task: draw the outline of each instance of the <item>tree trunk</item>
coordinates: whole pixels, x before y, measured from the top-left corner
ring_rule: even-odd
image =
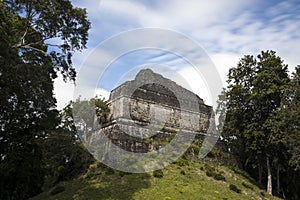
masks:
[[[279,178],[280,173],[279,175],[280,169],[278,165],[277,170],[277,192],[278,196],[280,193],[280,178],[279,180],[280,176]]]
[[[269,157],[267,157],[267,172],[268,176],[267,179],[268,177],[267,188],[267,193],[271,195],[272,195],[272,181],[271,168],[269,160]]]
[[[263,170],[262,165],[259,164],[258,171],[258,181],[261,185],[262,181],[262,176]]]

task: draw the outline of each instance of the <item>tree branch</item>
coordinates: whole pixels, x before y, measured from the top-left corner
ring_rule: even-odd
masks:
[[[30,49],[43,53],[45,56],[46,52],[40,49],[33,47],[29,45],[26,45],[22,47],[26,49]]]

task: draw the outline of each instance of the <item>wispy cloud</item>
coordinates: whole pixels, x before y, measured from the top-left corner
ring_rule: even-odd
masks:
[[[205,51],[214,62],[221,76],[224,84],[229,67],[236,66],[239,58],[246,54],[256,55],[262,50],[271,49],[277,51],[278,55],[282,57],[289,66],[291,72],[296,65],[300,63],[299,59],[300,51],[300,37],[299,33],[300,27],[300,5],[296,0],[276,1],[247,0],[243,1],[235,0],[222,1],[216,0],[207,1],[191,0],[185,1],[177,0],[155,1],[121,0],[83,1],[73,0],[74,4],[82,7],[86,7],[92,24],[88,46],[88,50],[81,54],[76,54],[75,64],[79,66],[84,65],[94,65],[95,69],[101,65],[101,59],[108,59],[112,51],[118,50],[122,44],[116,44],[106,52],[102,52],[92,58],[88,57],[93,51],[97,51],[97,45],[116,34],[137,28],[153,27],[178,31],[201,45]],[[202,87],[199,77],[195,77],[191,68],[184,60],[170,52],[161,51],[153,50],[137,50],[114,60],[102,81],[98,84],[107,90],[125,80],[131,76],[123,76],[134,68],[145,63],[165,65],[182,74],[194,85],[199,85],[198,89]],[[174,52],[186,49],[185,55],[191,58],[199,57],[199,53],[185,46],[186,44],[178,39],[162,37],[161,36],[161,45],[166,47],[170,46]],[[135,46],[136,38],[126,39],[121,43]],[[65,92],[61,92],[57,90],[58,102],[63,101]],[[151,36],[145,35],[137,41],[144,39],[145,43],[150,42]],[[61,83],[59,88],[66,87]],[[198,92],[205,99],[205,95]],[[90,87],[95,87],[93,82]],[[83,61],[88,58],[88,62]]]

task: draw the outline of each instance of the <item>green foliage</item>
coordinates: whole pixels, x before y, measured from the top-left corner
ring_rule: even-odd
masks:
[[[130,175],[132,173],[128,172],[120,171],[119,172],[120,177],[122,177],[126,175]]]
[[[229,185],[230,190],[235,191],[237,193],[241,193],[241,191],[236,185],[232,184]]]
[[[74,127],[77,128],[77,133],[83,141],[88,141],[91,134],[90,133],[94,132],[94,131],[99,129],[101,125],[105,124],[108,120],[108,117],[110,113],[110,110],[108,106],[107,101],[102,98],[98,98],[97,96],[94,98],[81,100],[79,97],[75,102],[70,102],[69,106],[68,107],[69,111],[67,112],[71,113],[71,119],[68,121],[71,121]]]
[[[212,177],[216,180],[220,180],[224,181],[226,180],[224,176],[221,174],[215,171],[215,168],[212,167],[208,165],[205,166],[206,170],[206,174],[207,176]]]
[[[182,158],[178,158],[174,163],[177,165],[183,167],[181,166],[185,166],[188,165],[188,161]]]
[[[207,176],[212,177],[215,173],[213,171],[209,170],[207,170],[206,173]]]
[[[90,167],[94,170],[94,176],[89,177],[83,176],[79,178],[59,184],[65,187],[66,190],[52,197],[47,191],[32,199],[33,200],[76,199],[147,199],[151,200],[168,198],[173,199],[203,199],[207,200],[214,199],[238,199],[242,200],[255,199],[261,199],[260,191],[262,191],[248,179],[240,175],[233,172],[229,168],[222,166],[213,166],[210,162],[205,165],[220,171],[223,171],[226,178],[226,183],[219,181],[213,181],[208,177],[204,175],[206,174],[198,169],[205,164],[199,162],[195,162],[187,161],[190,163],[185,166],[178,168],[178,165],[172,164],[163,169],[164,176],[161,178],[157,178],[148,174],[128,174],[125,176],[121,177],[116,173],[111,175],[107,175],[104,173],[102,168],[97,168],[96,164],[94,164]],[[240,186],[243,182],[253,187],[253,190],[246,188],[242,190],[246,192],[237,193],[229,188],[229,184]],[[264,199],[270,199],[277,200],[277,197],[272,197],[267,194],[266,193]],[[182,170],[188,172],[185,176],[180,173]]]
[[[226,180],[224,176],[222,175],[223,174],[218,173],[214,174],[213,178],[216,180],[220,180],[225,181]]]
[[[162,126],[161,131],[166,132],[167,130],[167,129],[166,125],[163,125],[163,128]]]
[[[163,176],[164,175],[162,170],[160,169],[153,171],[153,176],[157,178],[162,178]]]
[[[253,187],[249,185],[244,182],[242,182],[242,184],[245,188],[249,188],[249,189],[253,190]]]
[[[0,127],[0,153],[1,157],[0,170],[0,199],[26,199],[40,192],[44,182],[44,177],[48,171],[44,169],[43,150],[41,145],[60,123],[60,119],[58,111],[54,109],[56,101],[53,95],[53,81],[57,76],[56,72],[60,71],[65,79],[75,80],[76,73],[72,65],[72,56],[74,52],[85,48],[90,24],[86,17],[86,10],[73,7],[70,1],[47,0],[37,1],[21,1],[9,0],[0,2],[0,72]]]
[[[8,49],[17,50],[23,58],[32,58],[39,62],[44,60],[39,60],[38,56],[44,55],[51,60],[49,60],[55,69],[61,71],[64,78],[69,78],[74,80],[76,75],[74,68],[72,68],[72,56],[74,52],[85,48],[88,37],[88,31],[90,27],[90,23],[86,18],[87,13],[85,9],[77,8],[73,7],[70,1],[62,1],[54,0],[48,1],[44,0],[36,1],[19,1],[12,0],[8,1],[1,1],[1,5],[7,13],[13,16],[10,20],[6,21],[5,25],[12,25],[9,27],[5,27],[6,32],[4,40],[8,43]],[[53,39],[60,40],[60,42],[54,42]],[[51,50],[47,51],[49,46],[52,46]]]
[[[206,174],[208,177],[212,177],[216,180],[221,180],[225,181],[225,177],[221,174],[216,171],[215,167],[206,164],[205,167]]]
[[[62,130],[57,130],[54,132],[50,132],[46,140],[42,140],[40,144],[43,148],[43,167],[45,170],[44,189],[51,187],[57,183],[64,180],[68,180],[77,176],[85,171],[93,161],[94,159],[76,139],[70,132]]]
[[[185,152],[182,156],[183,159],[190,160],[196,160],[198,159],[199,151],[200,153],[200,148],[196,143],[192,143]]]
[[[105,174],[110,175],[114,174],[115,172],[115,170],[111,168],[107,168],[105,171]]]
[[[228,76],[228,86],[219,97],[219,105],[217,111],[220,114],[221,120],[224,125],[222,135],[223,139],[233,155],[235,155],[242,167],[248,169],[252,176],[258,177],[254,170],[261,171],[260,175],[269,173],[270,177],[278,168],[281,172],[279,174],[286,173],[281,169],[286,169],[292,166],[293,159],[288,152],[294,152],[298,155],[293,149],[298,149],[300,145],[296,143],[298,135],[290,133],[299,132],[299,128],[296,128],[299,120],[296,120],[292,123],[292,119],[297,119],[297,114],[292,115],[293,111],[300,106],[295,106],[291,109],[293,103],[299,102],[293,95],[297,89],[296,85],[291,86],[293,82],[288,75],[287,68],[282,59],[273,51],[263,51],[255,58],[252,56],[246,56],[240,60],[236,67],[230,68]],[[293,137],[293,147],[287,145],[289,136]],[[224,117],[226,110],[226,120]],[[265,164],[270,162],[270,166]],[[295,129],[292,132],[291,127]],[[292,127],[291,124],[297,125]],[[290,120],[286,120],[291,116]]]
[[[296,170],[299,171],[300,169],[300,145],[299,138],[300,116],[300,66],[297,66],[290,82],[289,87],[285,90],[284,97],[284,101],[279,112],[278,116],[273,117],[269,122],[268,127],[270,129],[276,134],[273,135],[272,142],[276,145],[286,146],[286,151],[290,153],[288,156],[290,156],[289,159],[288,164]],[[281,159],[287,155],[281,155]]]

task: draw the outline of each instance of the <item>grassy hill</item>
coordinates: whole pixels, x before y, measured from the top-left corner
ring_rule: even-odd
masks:
[[[277,199],[279,198],[269,196],[264,190],[260,189],[250,177],[242,171],[236,169],[223,166],[212,163],[207,163],[192,161],[181,160],[163,169],[150,174],[130,174],[103,167],[100,163],[93,163],[87,173],[73,180],[60,183],[52,189],[41,194],[31,200],[77,199],[75,200],[88,199],[141,199],[154,200],[189,199],[193,200],[210,199],[220,199],[224,200],[239,199]]]

